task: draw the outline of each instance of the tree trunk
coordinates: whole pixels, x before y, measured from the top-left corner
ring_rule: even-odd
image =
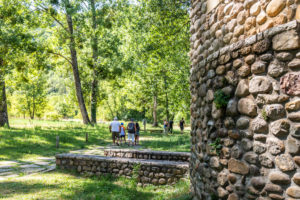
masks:
[[[5,125],[5,123],[8,127],[9,125],[8,115],[7,108],[7,104],[6,91],[5,82],[4,80],[0,80],[0,93],[1,91],[0,98],[0,127],[6,126]]]
[[[69,14],[69,12],[67,9],[70,7],[69,0],[66,0],[66,15],[68,26],[69,31],[70,35],[70,42],[69,47],[71,55],[71,58],[73,73],[75,84],[76,94],[80,110],[82,115],[84,125],[85,124],[90,124],[89,116],[88,115],[84,100],[82,92],[81,84],[78,67],[77,54],[75,46],[75,41],[73,33],[73,23],[71,14]]]
[[[153,126],[156,127],[158,126],[157,117],[157,96],[155,93],[153,101]]]
[[[166,77],[164,74],[164,80],[165,90],[165,94],[166,108],[166,113],[167,121],[169,121],[169,106],[168,95],[167,88],[168,90]]]
[[[92,85],[91,104],[91,122],[93,123],[97,123],[97,107],[98,103],[97,99],[98,95],[98,75],[97,71],[96,64],[98,61],[98,39],[96,34],[96,30],[97,26],[96,17],[95,0],[90,0],[92,15],[92,21],[93,35],[91,45],[92,43],[93,61],[93,78]]]

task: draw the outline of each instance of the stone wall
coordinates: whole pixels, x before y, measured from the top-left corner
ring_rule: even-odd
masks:
[[[268,29],[245,39],[231,44],[217,50],[192,65],[190,80],[191,84],[190,88],[192,97],[191,104],[192,144],[191,151],[190,172],[193,196],[197,199],[226,199],[230,200],[241,199],[286,199],[291,200],[300,199],[300,47],[300,41],[299,24],[295,21],[290,22]],[[282,12],[289,9],[286,5]],[[201,26],[195,26],[197,31]]]
[[[272,27],[289,22],[295,19],[300,19],[300,9],[296,2],[299,0],[219,0],[220,4],[211,11],[207,12],[207,6],[208,2],[204,0],[192,0],[192,8],[190,13],[191,23],[191,27],[190,31],[192,35],[191,40],[191,50],[190,54],[193,65],[195,65],[204,58],[215,51],[220,49],[220,48],[264,31]]]
[[[188,176],[188,163],[184,162],[165,161],[153,160],[132,159],[128,158],[124,158],[106,157],[89,155],[67,154],[60,154],[56,156],[56,163],[57,167],[61,169],[74,170],[82,174],[96,175],[99,176],[109,174],[116,176],[125,176],[129,178],[133,175],[134,168],[136,168],[137,178],[139,183],[143,185],[148,184],[161,185],[168,184],[172,184],[176,183],[179,179],[184,178]],[[137,168],[138,164],[140,166]]]
[[[182,152],[172,152],[162,151],[142,150],[141,150],[121,149],[108,149],[104,151],[104,155],[106,156],[115,157],[130,158],[143,159],[162,160],[175,161],[188,162],[190,157],[190,153]]]

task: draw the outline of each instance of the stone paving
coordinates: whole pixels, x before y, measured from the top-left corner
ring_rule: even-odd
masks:
[[[10,178],[13,178],[31,174],[48,172],[56,169],[55,158],[54,156],[50,157],[38,157],[38,158],[34,160],[22,161],[16,160],[4,161],[0,161],[0,181],[4,181]],[[103,146],[94,146],[93,148],[89,149],[85,149],[70,151],[69,153],[75,154],[96,155],[100,155],[104,156],[104,150],[107,149],[118,149],[123,148],[128,146],[113,146],[109,145],[105,147]],[[143,148],[140,146],[135,146],[131,148],[138,149]]]

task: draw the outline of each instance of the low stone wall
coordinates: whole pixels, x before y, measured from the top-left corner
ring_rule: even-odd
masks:
[[[56,164],[58,168],[63,169],[75,170],[83,174],[95,175],[99,176],[109,174],[116,176],[125,176],[128,178],[132,177],[134,169],[137,169],[136,173],[138,176],[138,182],[144,185],[147,184],[161,185],[170,184],[174,184],[180,179],[188,176],[188,171],[189,165],[185,162],[163,161],[153,160],[149,160],[126,158],[106,157],[89,155],[67,154],[60,154],[56,156]]]
[[[171,152],[161,151],[141,150],[140,150],[120,149],[109,149],[104,151],[104,155],[106,156],[115,157],[129,158],[144,159],[162,160],[175,161],[188,162],[190,157],[190,153],[184,152]]]

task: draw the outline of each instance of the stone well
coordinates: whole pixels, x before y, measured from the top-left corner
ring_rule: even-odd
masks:
[[[191,63],[190,89],[192,98],[191,103],[191,129],[192,142],[190,164],[190,175],[194,199],[226,199],[230,200],[241,199],[256,199],[260,200],[279,199],[295,200],[300,198],[300,24],[296,21],[300,15],[299,0],[221,0],[217,1],[193,0],[190,14],[191,22]]]

